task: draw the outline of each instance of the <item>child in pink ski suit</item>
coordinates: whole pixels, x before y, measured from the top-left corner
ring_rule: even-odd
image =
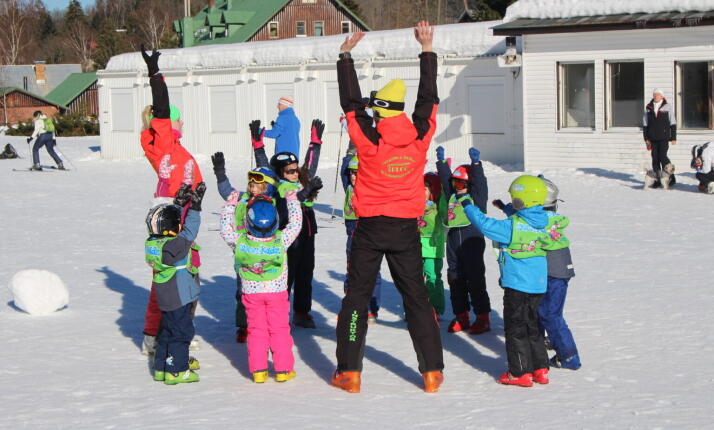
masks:
[[[237,204],[236,192],[231,196],[224,206],[221,213],[221,236],[234,251],[236,271],[241,278],[243,296],[242,301],[245,306],[248,320],[248,333],[247,340],[249,368],[255,383],[264,383],[268,375],[268,352],[272,352],[272,357],[276,381],[281,382],[294,378],[294,358],[292,350],[293,340],[290,331],[289,318],[290,306],[287,288],[287,250],[299,234],[302,226],[302,212],[295,192],[288,192],[286,196],[288,212],[288,225],[282,230],[277,230],[278,219],[276,210],[271,199],[262,195],[253,198],[248,204],[244,222],[240,229],[236,229],[235,209]]]

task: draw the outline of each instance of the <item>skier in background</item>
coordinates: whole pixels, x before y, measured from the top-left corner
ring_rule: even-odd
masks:
[[[299,136],[301,124],[295,113],[293,108],[294,102],[292,98],[288,97],[281,97],[278,102],[277,108],[279,112],[276,120],[271,123],[272,129],[264,131],[264,136],[268,138],[275,139],[275,154],[283,152],[289,152],[300,158],[300,143]]]
[[[26,140],[29,145],[33,139],[37,138],[32,148],[33,164],[30,170],[39,171],[43,170],[40,163],[39,150],[44,146],[55,162],[59,170],[66,170],[61,159],[54,149],[56,143],[54,135],[55,131],[55,127],[53,121],[38,110],[33,113],[34,125],[34,130],[31,136]]]

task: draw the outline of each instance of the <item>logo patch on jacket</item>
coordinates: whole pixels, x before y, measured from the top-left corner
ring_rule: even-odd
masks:
[[[412,157],[404,156],[396,156],[388,159],[382,163],[382,168],[379,172],[383,175],[392,178],[399,178],[407,176],[415,170],[415,161]]]

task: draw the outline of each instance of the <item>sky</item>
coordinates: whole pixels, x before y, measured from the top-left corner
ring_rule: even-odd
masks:
[[[62,9],[66,9],[70,1],[71,0],[44,0],[44,3],[49,10]],[[83,7],[86,7],[94,4],[96,0],[79,0]]]

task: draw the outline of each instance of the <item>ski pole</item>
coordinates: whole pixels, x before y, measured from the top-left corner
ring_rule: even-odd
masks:
[[[66,160],[69,163],[73,170],[78,170],[76,167],[69,158],[65,155],[63,153],[58,147],[56,143],[56,140],[54,140],[54,148],[62,160]]]
[[[342,122],[340,122],[340,129],[338,151],[338,156],[336,169],[335,174],[335,180],[333,194],[334,192],[334,197],[333,201],[331,219],[335,219],[335,207],[337,203],[337,184],[341,160],[341,153],[342,143],[343,129]]]

